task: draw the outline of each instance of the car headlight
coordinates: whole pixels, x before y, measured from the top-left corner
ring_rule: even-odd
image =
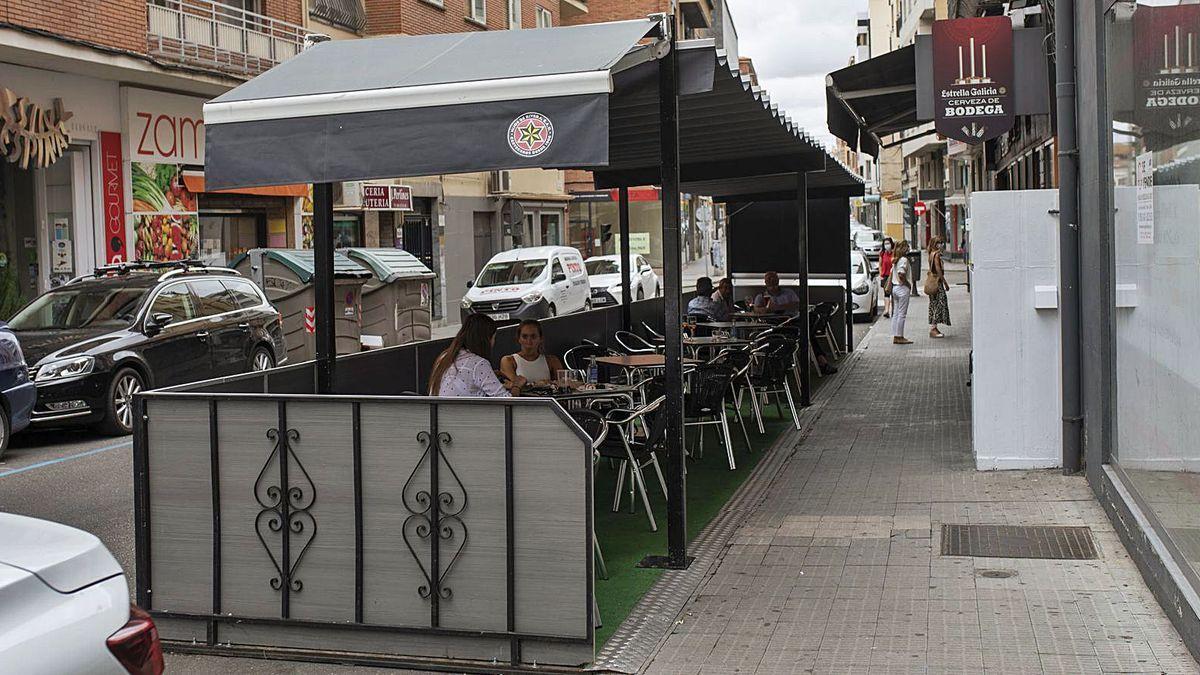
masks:
[[[539,302],[543,299],[543,294],[539,291],[534,291],[527,294],[522,297],[522,301],[527,304],[534,304]]]
[[[469,299],[464,297],[461,302],[461,307],[464,309],[471,309],[473,302]]]
[[[866,283],[862,283],[852,289],[854,294],[858,294],[860,295],[868,293],[869,289],[868,285]]]
[[[72,378],[86,375],[92,372],[94,368],[95,360],[93,356],[84,356],[71,359],[57,361],[40,366],[35,377],[35,382]]]

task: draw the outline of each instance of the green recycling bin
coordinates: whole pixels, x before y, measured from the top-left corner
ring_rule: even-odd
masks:
[[[432,284],[437,276],[414,256],[405,250],[393,248],[345,248],[337,250],[370,272],[371,276],[364,285],[362,291],[362,343],[388,347],[431,338]]]

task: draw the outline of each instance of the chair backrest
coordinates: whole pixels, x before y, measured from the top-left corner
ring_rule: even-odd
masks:
[[[643,330],[652,338],[656,338],[661,339],[665,336],[658,331],[657,331],[644,320],[641,324]]]
[[[657,353],[656,348],[651,344],[636,334],[628,331],[621,330],[616,332],[614,337],[617,343],[629,354],[650,354]]]
[[[730,365],[709,363],[699,366],[690,375],[690,390],[685,397],[684,408],[686,417],[695,417],[701,414],[719,412],[730,389],[730,383],[735,373],[734,367]]]
[[[741,378],[748,372],[752,364],[752,350],[748,347],[727,347],[715,355],[708,363],[712,365],[723,365],[733,369],[733,378]]]
[[[563,361],[567,368],[577,370],[582,370],[588,368],[590,359],[594,357],[599,357],[612,355],[613,351],[605,347],[594,344],[582,344],[568,350],[563,356]]]
[[[607,425],[603,416],[593,410],[585,409],[576,409],[568,412],[568,413],[592,440],[592,445],[593,449],[598,448],[605,440],[607,436]]]
[[[782,383],[793,366],[793,360],[795,349],[794,343],[781,335],[773,335],[758,343],[754,349],[755,365],[751,372],[756,377],[771,384],[777,384]]]

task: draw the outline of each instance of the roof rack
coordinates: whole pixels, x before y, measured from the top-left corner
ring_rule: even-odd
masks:
[[[121,276],[137,271],[152,271],[165,269],[169,270],[159,277],[160,281],[174,275],[190,272],[202,272],[209,273],[241,275],[234,270],[222,267],[210,267],[204,262],[197,260],[181,260],[158,262],[136,261],[97,266],[91,274],[85,274],[72,279],[69,283],[75,283],[86,279],[110,276]]]
[[[191,272],[193,273],[220,274],[236,276],[242,276],[241,273],[234,269],[223,267],[211,267],[205,266],[195,268],[185,267],[169,271],[163,274],[159,277],[159,281],[165,280],[174,276]]]

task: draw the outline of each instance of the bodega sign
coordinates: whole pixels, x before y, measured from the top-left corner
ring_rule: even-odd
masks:
[[[1010,18],[1001,16],[936,21],[933,26],[933,81],[935,89],[935,126],[938,134],[970,144],[978,144],[1007,132],[1013,125],[1013,30]]]
[[[1133,21],[1137,81],[1135,122],[1140,126],[1150,147],[1161,147],[1197,136],[1200,131],[1200,21],[1200,5],[1154,6],[1138,5]]]
[[[202,109],[205,99],[127,87],[121,90],[125,123],[126,157],[131,162],[204,165],[204,129]]]

